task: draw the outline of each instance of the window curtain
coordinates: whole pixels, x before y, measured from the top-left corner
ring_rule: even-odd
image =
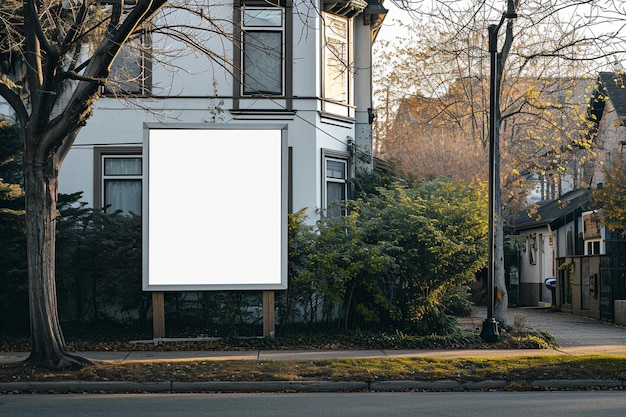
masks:
[[[141,214],[141,201],[142,197],[141,180],[105,180],[105,206],[107,206],[106,213],[112,213],[120,209],[125,214],[129,214],[131,213],[139,215]]]

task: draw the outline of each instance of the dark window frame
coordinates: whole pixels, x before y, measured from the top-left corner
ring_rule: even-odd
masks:
[[[234,79],[233,86],[233,111],[237,112],[241,110],[240,101],[248,98],[261,99],[267,98],[270,99],[283,98],[285,101],[285,111],[293,111],[293,70],[292,66],[293,58],[293,23],[292,0],[235,0],[233,12],[234,32],[234,37],[233,60],[234,68],[233,75]],[[262,8],[279,7],[283,9],[283,66],[282,82],[283,88],[282,94],[278,95],[268,94],[243,94],[243,87],[243,19],[242,8],[247,7],[258,7]]]
[[[321,154],[321,188],[322,192],[321,199],[322,217],[331,217],[335,215],[339,215],[343,216],[347,215],[346,209],[342,207],[339,214],[334,213],[337,210],[330,207],[334,202],[329,202],[328,189],[329,183],[339,184],[343,184],[344,203],[350,199],[350,193],[349,184],[352,176],[351,169],[351,164],[350,153],[327,149],[322,149]],[[339,161],[345,164],[345,178],[328,177],[327,172],[327,161]]]
[[[137,146],[112,146],[110,147],[94,147],[94,176],[93,199],[93,204],[96,209],[104,209],[106,197],[104,194],[105,188],[104,184],[106,180],[114,178],[115,176],[106,177],[104,171],[104,167],[103,159],[109,156],[117,158],[130,157],[138,157],[143,158],[142,148]],[[143,189],[143,171],[137,178],[141,183]],[[139,215],[142,213],[134,213]]]

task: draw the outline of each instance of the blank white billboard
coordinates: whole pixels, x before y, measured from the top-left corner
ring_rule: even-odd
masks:
[[[287,205],[286,201],[287,149],[286,129],[279,127],[270,129],[233,127],[208,128],[204,125],[152,125],[147,124],[145,129],[144,146],[143,235],[143,289],[147,291],[258,290],[278,290],[287,288]]]

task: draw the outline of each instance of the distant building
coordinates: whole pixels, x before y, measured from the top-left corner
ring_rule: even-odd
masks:
[[[560,260],[565,257],[585,254],[586,246],[583,236],[584,225],[582,215],[591,199],[591,191],[584,189],[579,189],[566,193],[558,199],[540,202],[531,212],[521,212],[510,224],[516,234],[524,237],[518,255],[519,285],[518,291],[519,297],[518,303],[522,306],[536,306],[551,302],[551,293],[545,284],[547,279],[559,277]],[[571,288],[568,282],[561,280],[562,288],[562,294],[571,294]],[[593,236],[594,241],[601,236]],[[572,302],[565,300],[567,305]]]
[[[614,320],[614,300],[626,299],[626,243],[621,236],[606,229],[602,223],[602,209],[592,205],[592,190],[603,185],[605,169],[610,169],[612,162],[621,157],[626,138],[626,74],[622,72],[601,72],[590,95],[585,124],[581,129],[582,138],[590,147],[590,152],[581,146],[580,154],[584,154],[585,158],[576,158],[576,151],[566,174],[578,187],[569,192],[559,193],[546,200],[539,198],[531,208],[519,214],[510,224],[515,233],[525,238],[519,254],[519,289],[521,305],[537,305],[547,302],[549,293],[544,286],[545,279],[557,278],[557,306],[563,310],[577,314],[610,321]]]

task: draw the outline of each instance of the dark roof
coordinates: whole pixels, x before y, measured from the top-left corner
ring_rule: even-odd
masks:
[[[510,225],[517,232],[542,226],[549,225],[553,230],[572,220],[571,215],[578,210],[582,210],[583,206],[591,200],[591,191],[587,189],[576,189],[565,194],[560,198],[556,200],[543,201],[539,203],[537,209],[531,212],[525,211],[519,214]]]
[[[605,105],[607,100],[611,101],[615,109],[618,119],[626,119],[626,72],[621,71],[619,72],[600,72],[598,79],[598,83],[589,102],[588,113],[590,117],[590,121],[594,121],[595,127],[588,133],[592,138],[597,132],[598,125],[603,116]]]
[[[619,118],[626,117],[626,72],[622,71],[618,72],[601,72],[599,76],[601,85],[605,90],[606,94],[613,104]]]

